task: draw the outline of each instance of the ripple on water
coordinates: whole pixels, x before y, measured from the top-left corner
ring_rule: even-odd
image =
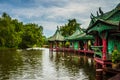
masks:
[[[1,53],[0,60],[0,80],[89,80],[89,78],[84,69],[83,70],[85,64],[82,64],[82,66],[76,65],[76,63],[78,64],[81,64],[76,62],[77,63],[71,62],[70,60],[66,60],[66,56],[66,55],[70,57],[67,57],[67,58],[71,58],[72,55],[68,54],[65,53],[63,56],[62,53],[57,53],[59,54],[55,53],[57,52],[49,53],[49,49],[45,49],[44,51],[36,50],[31,51],[29,50],[26,51],[26,50],[19,51],[19,49],[17,52],[9,51],[9,53],[5,52]],[[85,60],[84,59],[83,60],[81,56],[81,61]],[[90,59],[88,62],[91,63]],[[89,72],[89,70],[86,71]],[[86,69],[89,67],[85,68]],[[89,64],[88,66],[90,66]]]

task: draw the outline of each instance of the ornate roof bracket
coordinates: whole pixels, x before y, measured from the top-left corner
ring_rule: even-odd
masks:
[[[119,23],[119,29],[118,29],[120,32],[120,20]]]
[[[92,19],[96,17],[91,13],[90,19],[91,18]]]
[[[97,13],[97,16],[99,16],[98,10],[96,13]]]
[[[99,12],[102,16],[104,14],[100,6],[99,8]]]
[[[115,7],[118,8],[120,9],[120,3]]]
[[[99,32],[99,34],[102,39],[106,39],[108,35],[108,32],[107,31],[103,33],[101,32]]]

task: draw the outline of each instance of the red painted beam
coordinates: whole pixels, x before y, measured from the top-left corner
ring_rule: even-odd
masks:
[[[94,60],[98,63],[102,65],[111,64],[111,62],[107,61],[108,60],[104,61],[103,60],[98,58],[94,58]]]

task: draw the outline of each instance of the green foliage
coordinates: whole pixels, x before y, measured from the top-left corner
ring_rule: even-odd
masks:
[[[68,47],[70,46],[70,42],[67,41],[65,44],[65,47],[69,48]]]
[[[43,27],[41,26],[39,26],[36,24],[31,23],[27,24],[24,25],[21,21],[20,23],[17,19],[11,19],[11,18],[7,13],[3,13],[2,17],[0,17],[0,47],[15,48],[23,48],[32,47],[34,45],[38,46],[42,46],[45,40],[44,36],[43,35]]]
[[[75,31],[77,26],[81,25],[77,23],[76,19],[72,19],[67,21],[69,22],[63,26],[60,26],[60,30],[63,36],[67,37],[68,36],[72,35]]]
[[[113,63],[117,63],[120,59],[120,52],[119,54],[118,50],[115,49],[112,54],[112,61]]]
[[[22,40],[21,47],[25,48],[26,47],[32,47],[34,45],[38,46],[42,46],[44,41],[44,38],[42,34],[43,29],[42,26],[39,26],[35,24],[28,24],[24,25],[24,31],[23,29],[24,35],[21,36],[23,37]]]

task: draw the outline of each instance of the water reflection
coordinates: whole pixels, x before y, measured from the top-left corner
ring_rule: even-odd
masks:
[[[59,77],[65,77],[66,75],[70,78],[67,80],[72,80],[70,79],[77,80],[95,80],[95,68],[94,63],[92,58],[89,58],[85,56],[80,56],[79,54],[79,56],[72,53],[68,54],[70,53],[56,52],[58,53],[52,52],[54,53],[50,53],[50,59],[56,66],[56,71],[59,73]],[[61,71],[62,73],[61,74],[63,74],[64,75],[60,75],[60,72]],[[64,69],[64,71],[61,70]],[[63,73],[64,72],[66,73]]]
[[[8,50],[0,50],[0,80],[22,80],[30,75],[31,76],[32,74],[36,74],[34,73],[39,71],[35,70],[37,69],[39,65],[39,68],[41,64],[42,63],[38,62],[42,60],[41,56],[42,58],[41,54],[42,56],[41,52],[42,53],[41,51],[28,51],[24,50],[22,51],[18,51],[10,49]]]
[[[73,53],[53,52],[49,52],[49,49],[39,50],[25,50],[19,51],[13,50],[9,49],[11,50],[0,50],[0,80],[94,80],[95,77],[94,63],[92,59],[85,56],[81,56],[73,54]]]
[[[12,74],[16,74],[18,70],[18,67],[22,66],[23,62],[22,59],[21,54],[19,54],[14,50],[3,50],[1,51],[0,52],[0,79],[2,80],[9,79],[10,75],[11,77],[11,71],[12,73]]]

